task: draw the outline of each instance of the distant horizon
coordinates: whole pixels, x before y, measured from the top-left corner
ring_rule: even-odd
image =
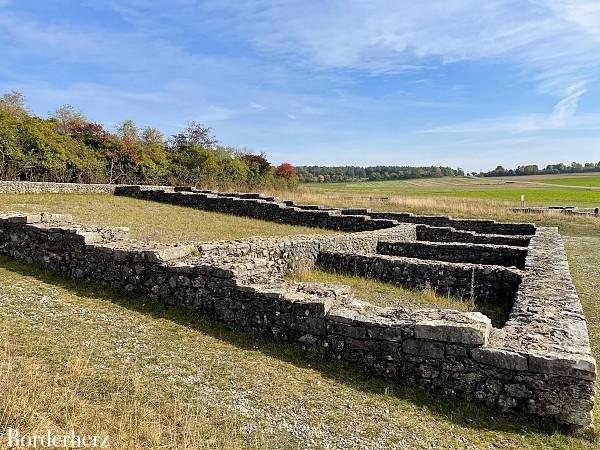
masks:
[[[243,0],[230,4],[214,1],[173,0],[167,9],[159,0],[135,0],[91,2],[0,0],[0,54],[0,93],[16,90],[26,95],[31,112],[42,117],[62,104],[70,104],[112,131],[121,120],[130,119],[140,126],[154,126],[170,136],[193,120],[212,127],[221,143],[265,153],[275,165],[288,160],[293,165],[364,166],[390,165],[462,167],[466,172],[492,171],[498,164],[510,169],[527,163],[543,166],[560,162],[598,162],[600,150],[600,3],[592,0],[488,0],[433,1],[419,6],[407,1],[301,1],[280,2]]]
[[[362,168],[383,166],[412,167],[440,167],[439,164],[427,164],[416,166],[411,166],[403,164],[369,164],[365,165],[349,164],[334,164],[330,165],[326,164],[294,164],[290,162],[295,167],[310,167],[314,166],[323,167],[362,167]],[[573,161],[569,162],[563,161],[559,161],[542,164],[530,163],[525,163],[512,167],[502,166],[507,170],[515,169],[519,166],[537,165],[540,170],[543,169],[549,165],[554,165],[562,163],[569,167],[574,162],[582,164],[589,163],[599,164],[600,160],[596,161]],[[449,167],[453,169],[458,169],[460,168],[464,170],[466,176],[475,171],[466,171],[461,165],[454,167],[450,166],[440,166],[442,167]],[[580,172],[566,173],[564,174],[579,175],[584,175],[587,173],[597,173],[592,171],[590,172]],[[501,164],[497,164],[488,170],[483,170],[484,173],[489,172],[502,165]],[[600,168],[596,170],[600,173]],[[480,170],[475,172],[480,173]]]

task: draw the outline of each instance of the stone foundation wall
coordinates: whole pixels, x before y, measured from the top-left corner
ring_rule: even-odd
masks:
[[[414,288],[430,288],[440,293],[445,293],[464,298],[472,298],[477,301],[482,300],[500,303],[513,303],[522,275],[521,270],[504,267],[475,264],[461,264],[438,261],[424,261],[419,259],[382,255],[366,255],[344,252],[321,252],[317,261],[317,266],[327,270],[372,278]]]
[[[600,202],[598,202],[598,207],[594,208],[565,207],[556,206],[544,207],[513,208],[514,212],[533,214],[561,214],[584,217],[593,217],[600,218]]]
[[[205,210],[249,217],[276,222],[289,224],[324,228],[345,231],[363,231],[390,228],[398,225],[396,221],[383,219],[373,219],[366,216],[344,216],[335,211],[324,210],[320,211],[305,210],[287,206],[285,204],[259,198],[242,198],[237,196],[221,195],[196,191],[190,191],[140,188],[140,186],[122,186],[115,189],[115,195],[120,195],[184,206]]]
[[[407,213],[383,212],[373,212],[368,209],[346,209],[324,208],[317,205],[298,205],[291,201],[279,202],[277,198],[256,194],[224,193],[196,190],[190,187],[159,189],[143,186],[120,186],[115,189],[115,195],[120,195],[192,207],[205,210],[245,216],[282,223],[318,227],[346,231],[366,231],[393,227],[403,223],[424,224],[439,227],[448,227],[480,233],[506,235],[532,235],[535,231],[534,224],[500,223],[490,220],[455,219],[443,216],[424,216]]]
[[[368,209],[345,209],[327,208],[317,205],[303,205],[290,201],[279,202],[279,198],[258,193],[223,192],[196,189],[189,186],[155,186],[143,185],[137,186],[106,184],[88,184],[41,182],[0,181],[0,193],[104,193],[134,197],[192,207],[207,210],[251,217],[259,219],[291,224],[320,227],[344,231],[364,231],[388,228],[403,223],[409,223],[427,225],[445,230],[429,230],[420,232],[428,235],[424,238],[418,237],[419,240],[437,240],[494,244],[503,245],[519,245],[510,242],[522,242],[536,230],[532,224],[497,223],[491,220],[454,219],[446,216],[431,216],[392,212],[374,212]],[[477,236],[481,233],[503,235],[523,235],[512,241],[508,238]],[[457,232],[457,230],[474,232],[473,234]]]
[[[209,257],[226,257],[231,256],[240,258],[265,259],[269,272],[274,275],[285,275],[292,272],[304,271],[314,269],[319,253],[326,251],[341,251],[354,252],[362,254],[373,254],[377,253],[378,243],[383,239],[388,239],[396,242],[407,241],[414,241],[416,237],[415,226],[411,224],[403,224],[390,228],[366,232],[360,232],[330,236],[309,235],[305,236],[299,235],[280,238],[249,238],[230,241],[214,241],[198,244],[197,248],[202,255]]]
[[[348,215],[361,214],[377,219],[385,219],[392,220],[403,223],[413,223],[427,225],[435,227],[448,227],[460,230],[472,231],[478,233],[508,235],[532,235],[535,231],[535,227],[533,224],[519,223],[499,223],[493,220],[473,219],[456,219],[445,216],[439,216],[417,215],[411,213],[399,212],[375,212],[368,209],[345,209],[340,212]]]
[[[235,256],[207,249],[198,256],[191,245],[176,246],[129,240],[125,229],[108,230],[71,223],[68,217],[60,215],[11,215],[0,217],[0,253],[39,264],[64,275],[94,280],[194,310],[217,319],[253,327],[280,339],[296,340],[305,345],[322,345],[338,356],[388,377],[436,388],[446,393],[471,396],[506,409],[514,408],[535,414],[551,416],[562,422],[583,426],[590,424],[595,384],[595,363],[590,353],[586,327],[577,296],[565,277],[569,270],[555,229],[540,229],[532,241],[533,254],[528,255],[525,272],[499,267],[492,269],[497,279],[492,283],[485,267],[462,265],[471,274],[475,273],[474,283],[487,285],[487,293],[476,286],[477,295],[502,296],[491,284],[506,283],[513,289],[517,278],[524,278],[516,294],[517,302],[507,326],[497,330],[483,314],[434,309],[380,308],[353,298],[350,288],[334,284],[286,282],[272,274],[290,270],[268,268],[269,254],[257,257],[259,250],[249,240],[247,249]],[[361,264],[365,271],[395,271],[398,261],[406,266],[410,259],[385,256],[357,256],[333,251],[338,244],[342,250],[358,245],[352,238],[317,237],[328,251],[318,251],[318,259],[335,265],[364,258],[379,258],[374,267],[372,260]],[[435,271],[462,277],[458,263],[434,263]],[[530,294],[557,282],[553,277],[561,277],[565,290],[549,291],[542,297]],[[288,247],[292,253],[306,247],[297,244]],[[428,273],[421,280],[435,279],[436,273]],[[372,251],[374,239],[361,250]]]
[[[87,193],[104,193],[113,194],[115,190],[116,185],[110,184],[94,184],[72,183],[37,182],[13,181],[0,181],[0,193]]]
[[[429,242],[415,241],[411,242],[379,241],[376,252],[383,255],[397,256],[427,260],[434,260],[461,263],[470,263],[524,268],[528,249],[511,246],[446,242]]]
[[[479,233],[505,235],[531,235],[536,231],[533,224],[500,223],[490,220],[454,219],[450,217],[417,215],[409,213],[385,212],[374,212],[368,209],[345,209],[327,208],[317,205],[303,205],[290,201],[280,202],[277,197],[257,193],[235,192],[220,192],[196,189],[189,186],[155,186],[143,185],[137,186],[105,184],[62,183],[17,181],[0,181],[0,193],[104,193],[135,197],[187,206],[214,211],[240,215],[289,224],[313,226],[345,231],[359,231],[374,230],[391,227],[400,223],[410,223],[428,225],[435,227],[445,227]],[[466,242],[513,245],[497,238],[496,242],[466,240]],[[451,240],[461,242],[460,235],[456,233]],[[179,194],[191,194],[193,198],[180,197]],[[236,203],[235,199],[249,201]],[[423,240],[438,240],[431,237]],[[465,233],[465,240],[470,238]]]
[[[297,205],[259,194],[200,192],[188,187],[171,188],[111,186],[115,194],[282,222],[353,232],[329,236],[296,236],[281,238],[259,238],[180,245],[168,245],[130,240],[126,228],[105,229],[73,223],[67,215],[0,215],[0,253],[44,266],[57,273],[97,281],[185,308],[224,321],[252,327],[277,338],[326,347],[336,357],[351,361],[387,377],[434,388],[445,393],[473,397],[488,404],[549,417],[578,427],[591,424],[595,390],[596,364],[590,350],[586,321],[569,273],[565,252],[557,228],[536,228],[530,224],[501,224],[493,221],[459,220],[446,217],[323,208],[316,205]],[[507,321],[495,328],[484,314],[429,308],[379,308],[355,298],[349,287],[337,284],[284,282],[282,274],[319,267],[376,278],[410,287],[431,288],[484,302],[493,301],[511,307]],[[26,183],[25,192],[81,192],[56,183]],[[21,192],[11,183],[12,192]]]
[[[417,225],[416,232],[417,236],[417,240],[424,241],[447,242],[459,242],[496,245],[505,245],[527,247],[532,237],[528,235],[521,236],[517,235],[483,234],[471,231],[459,230],[449,227],[434,227],[426,225]]]

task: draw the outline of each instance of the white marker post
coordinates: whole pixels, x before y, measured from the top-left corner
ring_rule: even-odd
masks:
[[[525,198],[524,194],[521,194],[520,200],[521,204],[521,208],[524,208],[525,206]]]

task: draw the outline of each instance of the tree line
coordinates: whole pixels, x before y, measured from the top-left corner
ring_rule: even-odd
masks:
[[[0,179],[7,180],[40,181],[85,183],[192,185],[225,189],[240,188],[271,187],[281,189],[294,189],[299,181],[293,167],[288,162],[274,168],[263,154],[253,154],[247,150],[221,145],[212,133],[212,129],[192,121],[185,130],[167,138],[157,129],[152,127],[138,128],[132,120],[125,120],[112,133],[99,124],[91,121],[70,105],[61,106],[45,118],[36,116],[27,111],[24,95],[14,91],[0,96]]]
[[[366,167],[354,166],[341,166],[337,167],[319,166],[295,166],[296,173],[300,181],[306,183],[333,182],[347,182],[393,180],[402,179],[410,179],[432,177],[455,176],[463,176],[464,172],[461,168],[455,169],[448,167],[435,166],[425,167],[399,166],[370,166]]]
[[[596,172],[600,170],[600,161],[598,162],[591,162],[583,163],[573,162],[569,165],[562,163],[550,164],[543,168],[540,168],[536,165],[521,165],[514,169],[506,169],[502,166],[498,166],[492,171],[479,173],[479,176],[489,177],[510,176],[538,175],[549,174],[576,173]]]

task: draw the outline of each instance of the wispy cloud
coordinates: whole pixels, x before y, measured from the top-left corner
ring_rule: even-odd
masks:
[[[563,126],[576,115],[580,97],[587,92],[584,82],[578,82],[568,87],[566,93],[568,94],[563,98],[554,106],[550,119],[550,123],[552,123],[556,126]]]
[[[526,156],[529,149],[541,149],[551,135],[585,132],[588,153],[600,128],[598,105],[600,78],[600,4],[597,0],[434,0],[418,3],[407,0],[238,0],[230,3],[219,0],[172,0],[167,8],[162,0],[133,0],[24,2],[0,0],[0,55],[0,90],[20,89],[29,97],[36,112],[42,114],[65,102],[80,107],[93,119],[107,123],[124,118],[159,126],[168,135],[191,119],[208,122],[225,142],[271,151],[278,157],[308,163],[325,158],[347,158],[344,163],[443,163],[459,165],[472,149],[485,148],[491,162],[493,153]]]
[[[566,95],[556,103],[549,114],[533,114],[497,117],[490,119],[482,119],[474,120],[421,130],[418,133],[475,133],[479,134],[503,132],[508,133],[519,133],[546,130],[567,130],[572,131],[581,130],[600,130],[600,114],[590,114],[576,115],[580,98],[587,92],[584,82],[577,82],[566,88]]]
[[[594,0],[527,0],[517,3],[504,0],[451,0],[423,2],[416,8],[413,2],[392,0],[331,0],[315,3],[302,1],[278,2],[253,2],[254,7],[243,1],[238,4],[237,11],[246,15],[248,21],[236,22],[237,30],[251,37],[256,47],[265,52],[270,52],[320,68],[343,69],[380,73],[424,70],[436,65],[479,60],[502,60],[514,66],[530,78],[538,80],[540,89],[561,96],[572,82],[597,77],[599,69],[597,40],[600,36],[600,20],[599,3]]]

